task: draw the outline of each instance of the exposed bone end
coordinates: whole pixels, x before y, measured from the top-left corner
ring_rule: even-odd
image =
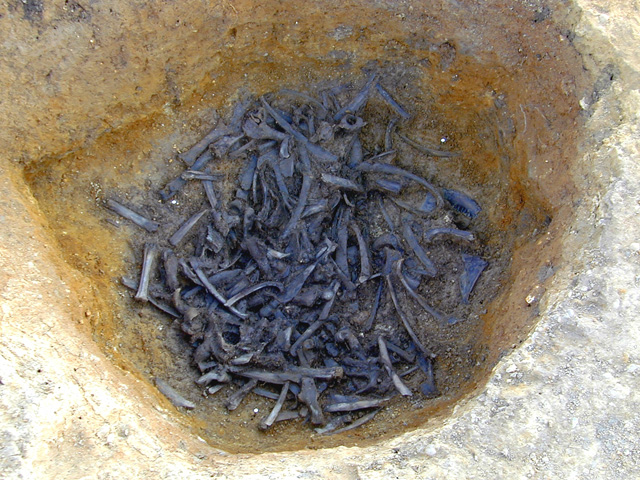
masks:
[[[321,425],[325,423],[324,415],[318,403],[318,395],[315,381],[309,377],[303,377],[301,381],[301,391],[298,397],[299,400],[307,405],[311,412],[311,422],[315,425]]]
[[[154,244],[146,244],[144,250],[143,263],[141,275],[138,290],[134,298],[139,301],[144,302],[148,302],[149,300],[148,292],[151,274],[158,252],[158,247]]]

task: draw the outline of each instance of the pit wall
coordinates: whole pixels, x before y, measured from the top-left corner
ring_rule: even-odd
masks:
[[[595,390],[578,401],[571,411],[584,440],[565,437],[567,429],[553,410],[543,412],[532,393],[555,397],[561,413],[579,383],[590,385],[603,368],[572,350],[573,378],[554,384],[577,330],[564,328],[585,310],[596,306],[612,324],[593,327],[602,340],[589,342],[586,351],[630,365],[638,360],[609,333],[619,315],[639,304],[631,284],[620,306],[600,296],[597,303],[563,305],[562,298],[586,284],[579,279],[629,261],[616,247],[621,240],[633,256],[634,204],[618,220],[611,213],[621,205],[620,194],[637,195],[637,173],[628,158],[636,153],[637,59],[632,43],[634,24],[623,20],[634,15],[624,3],[575,2],[568,14],[553,19],[570,33],[563,41],[572,41],[594,80],[588,84],[569,84],[583,111],[585,139],[576,155],[577,163],[567,165],[577,185],[572,206],[576,216],[561,218],[567,231],[557,232],[562,241],[561,267],[539,308],[541,321],[531,337],[502,364],[481,395],[460,405],[445,423],[367,448],[337,448],[330,453],[305,451],[257,456],[229,456],[184,433],[170,406],[133,376],[109,362],[91,339],[89,325],[96,320],[87,300],[93,294],[58,253],[45,218],[21,178],[24,166],[80,148],[102,135],[179,104],[199,105],[194,92],[207,92],[209,82],[219,82],[222,99],[243,81],[241,70],[234,79],[215,77],[221,62],[263,63],[266,52],[284,66],[293,47],[301,44],[323,61],[336,48],[319,34],[312,43],[289,22],[277,23],[285,7],[224,2],[208,10],[199,3],[164,4],[94,3],[90,8],[75,2],[13,2],[0,11],[3,40],[0,113],[6,124],[0,133],[4,156],[0,165],[0,220],[2,224],[0,259],[1,311],[0,395],[3,438],[0,469],[10,478],[50,478],[111,477],[218,478],[300,473],[308,477],[367,478],[420,473],[437,477],[460,472],[505,476],[542,471],[561,479],[580,463],[592,465],[589,474],[609,473],[615,463],[620,478],[638,471],[633,463],[619,460],[614,449],[601,448],[596,459],[587,447],[603,445],[604,417],[593,420],[593,410],[608,410]],[[411,32],[423,31],[432,17],[408,4],[374,4],[387,23],[376,22],[380,17],[355,14],[356,3],[338,12],[331,4],[294,5],[302,26],[346,24],[361,25],[369,41],[378,39],[378,49],[370,51],[371,59],[390,46],[388,25]],[[441,39],[434,24],[429,45],[450,41],[504,67],[508,81],[517,83],[517,69],[526,40],[497,48],[491,41],[499,26],[492,23],[493,32],[474,25]],[[616,381],[606,376],[599,387],[618,392],[617,419],[633,411],[634,394],[620,390]],[[500,13],[502,30],[509,31],[511,10],[521,8],[516,3],[496,2],[486,9]],[[631,422],[619,427],[619,442],[633,442],[625,432],[639,427]],[[570,464],[555,445],[576,445]],[[461,25],[472,20],[472,11],[459,12]],[[626,340],[639,339],[638,331],[625,327]],[[185,147],[198,136],[197,131],[180,139]],[[581,426],[591,421],[602,421],[599,431]],[[277,85],[289,76],[285,69],[272,82]],[[257,51],[256,45],[272,45],[268,52]],[[629,386],[637,384],[637,377],[624,378]],[[233,47],[235,61],[223,52]],[[445,6],[431,5],[430,10],[443,11]],[[507,380],[520,372],[516,385]]]
[[[317,77],[349,74],[370,60],[399,61],[409,57],[413,62],[422,52],[421,64],[426,69],[464,69],[465,65],[455,65],[456,53],[470,55],[487,69],[500,70],[493,78],[480,70],[467,73],[491,78],[496,95],[516,84],[529,84],[530,92],[520,92],[524,98],[507,100],[531,110],[531,93],[542,93],[544,88],[562,88],[566,96],[580,95],[587,86],[580,83],[570,58],[553,58],[555,48],[571,40],[578,10],[545,3],[527,8],[516,2],[490,2],[482,11],[461,3],[455,10],[446,2],[434,2],[428,6],[406,2],[348,2],[339,9],[330,1],[306,4],[239,1],[214,4],[161,2],[97,2],[85,7],[74,1],[30,1],[9,3],[1,11],[3,68],[0,114],[6,123],[0,135],[8,159],[24,164],[64,154],[87,145],[105,133],[117,130],[182,104],[219,106],[239,89],[270,91],[286,84],[308,84]],[[551,70],[563,75],[560,85],[545,85]],[[494,100],[488,92],[477,95],[475,109]],[[537,22],[555,34],[535,37]],[[529,80],[534,68],[541,80],[539,87]],[[197,125],[191,125],[195,130],[181,147],[198,138]],[[494,22],[488,12],[500,12],[500,19]],[[213,121],[207,118],[201,132]],[[433,80],[450,83],[443,76]],[[475,16],[487,15],[481,23]],[[451,100],[460,102],[451,91]]]

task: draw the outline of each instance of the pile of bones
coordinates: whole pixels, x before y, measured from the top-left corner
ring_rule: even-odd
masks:
[[[226,408],[234,411],[251,392],[275,400],[271,412],[260,420],[259,427],[265,431],[281,420],[302,419],[311,422],[321,434],[339,433],[365,424],[396,395],[438,396],[433,367],[436,356],[416,326],[423,319],[409,315],[407,305],[413,302],[428,319],[446,327],[460,320],[439,311],[420,293],[422,284],[454,274],[459,287],[460,302],[466,303],[487,262],[463,249],[478,242],[470,226],[481,209],[474,199],[459,191],[437,187],[409,169],[398,167],[394,141],[399,140],[426,157],[454,157],[457,153],[418,143],[395,129],[412,117],[371,74],[360,90],[342,86],[321,90],[317,97],[290,90],[237,103],[229,120],[221,123],[180,157],[188,168],[159,192],[164,202],[171,202],[189,181],[202,184],[201,204],[181,203],[182,210],[197,209],[167,240],[148,241],[144,247],[142,271],[138,280],[122,279],[138,300],[151,303],[176,319],[194,347],[193,360],[202,375],[196,380],[209,396],[227,387]],[[379,145],[366,152],[361,136],[368,123],[361,116],[373,94],[392,112]],[[110,198],[106,207],[153,233],[162,225]],[[438,243],[451,246],[460,266],[457,274],[447,273],[428,254]],[[176,405],[188,408],[196,407],[159,378],[156,385]],[[239,179],[229,180],[228,173],[216,171],[217,158],[240,162]],[[454,223],[456,216],[468,221]]]

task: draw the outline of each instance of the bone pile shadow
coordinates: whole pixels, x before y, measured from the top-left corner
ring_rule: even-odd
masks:
[[[444,328],[460,320],[436,310],[420,292],[424,284],[444,276],[459,284],[459,302],[466,303],[487,261],[464,250],[478,242],[470,226],[481,210],[477,203],[462,192],[434,186],[421,176],[399,166],[394,141],[401,141],[425,157],[455,157],[456,153],[420,144],[396,131],[412,117],[371,75],[359,91],[337,86],[320,91],[317,97],[289,90],[238,103],[232,115],[180,157],[187,167],[184,173],[166,185],[160,194],[165,203],[175,197],[188,182],[202,183],[202,206],[191,203],[182,206],[185,212],[199,208],[163,245],[158,241],[146,244],[139,282],[125,281],[140,301],[148,301],[175,318],[194,347],[193,359],[202,374],[197,381],[207,395],[226,395],[224,403],[229,410],[236,409],[251,392],[275,400],[272,412],[260,419],[259,427],[266,431],[279,421],[299,419],[310,422],[320,434],[339,433],[365,424],[396,395],[438,396],[433,370],[437,345],[431,345],[416,325],[429,320]],[[384,141],[367,151],[360,140],[367,121],[360,116],[373,95],[391,114]],[[215,170],[218,159],[237,160],[242,166],[235,187],[225,196],[222,181],[228,175]],[[430,258],[429,250],[436,246],[452,246],[459,273],[447,272]],[[149,231],[158,230],[158,225],[112,200],[106,206]],[[156,385],[176,406],[196,408],[160,379]],[[420,307],[420,317],[408,312],[408,305]]]

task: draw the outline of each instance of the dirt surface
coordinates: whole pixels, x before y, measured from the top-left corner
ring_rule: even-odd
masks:
[[[2,467],[9,477],[78,478],[87,473],[89,455],[96,476],[188,478],[263,476],[295,472],[302,477],[474,476],[589,477],[628,478],[637,475],[637,362],[632,346],[640,335],[629,322],[638,306],[637,219],[638,172],[631,158],[636,154],[637,59],[622,32],[633,31],[633,13],[624,7],[582,2],[573,6],[493,2],[482,10],[463,5],[376,4],[336,11],[326,4],[273,8],[270,4],[224,3],[206,14],[181,6],[179,20],[174,5],[158,4],[141,15],[124,5],[28,2],[5,6],[0,22],[14,39],[3,43],[2,110],[9,122],[1,137],[8,156],[2,163],[2,353],[0,370],[3,432]],[[173,372],[174,386],[191,386],[187,358],[175,331],[151,310],[135,308],[113,281],[139,259],[131,227],[107,225],[100,203],[105,191],[117,191],[152,214],[159,207],[140,194],[176,175],[175,154],[195,142],[236,99],[239,89],[259,94],[285,86],[300,88],[328,79],[349,79],[371,60],[383,65],[405,65],[390,81],[419,117],[411,127],[426,143],[446,136],[464,155],[458,163],[441,168],[411,160],[409,164],[444,185],[461,185],[487,207],[486,228],[505,235],[490,235],[489,247],[514,253],[501,278],[502,290],[473,327],[457,340],[474,344],[473,364],[452,367],[462,378],[451,381],[457,387],[413,417],[400,406],[368,428],[323,443],[291,431],[284,436],[262,437],[233,426],[248,420],[213,411],[220,422],[177,411],[146,381],[157,372]],[[232,451],[297,450],[259,456],[222,454],[210,445]],[[136,25],[130,38],[111,34],[124,25]],[[513,348],[517,348],[489,379],[493,366]],[[303,449],[350,445],[316,453]]]
[[[536,188],[571,190],[570,178],[559,175],[555,181],[539,185],[537,177],[521,176],[519,172],[537,163],[515,148],[515,120],[524,123],[525,117],[506,117],[507,100],[518,92],[487,90],[486,83],[500,80],[472,75],[482,68],[460,53],[443,68],[443,49],[436,49],[432,67],[375,62],[387,87],[410,108],[414,118],[402,125],[401,132],[426,144],[437,144],[444,138],[446,147],[461,156],[432,159],[405,144],[399,144],[396,165],[408,168],[440,187],[460,189],[472,195],[485,209],[475,222],[456,217],[478,231],[484,254],[491,265],[478,285],[480,300],[469,309],[457,302],[456,284],[444,278],[429,285],[424,292],[436,307],[466,320],[443,329],[401,295],[422,336],[438,356],[435,373],[442,395],[435,399],[413,401],[416,412],[406,414],[406,400],[383,412],[372,425],[352,435],[373,441],[417,426],[455,402],[481,382],[504,347],[488,336],[495,332],[505,337],[502,341],[515,342],[524,338],[535,315],[527,308],[508,317],[485,312],[505,307],[511,294],[521,306],[521,293],[507,291],[490,307],[488,299],[495,299],[501,284],[509,284],[516,275],[530,290],[543,281],[534,269],[552,268],[552,257],[523,259],[527,272],[508,270],[515,249],[535,249],[553,217],[552,197],[543,198]],[[222,449],[233,451],[258,451],[344,444],[339,437],[308,436],[307,427],[296,422],[280,426],[265,436],[254,428],[227,428],[234,425],[256,424],[255,408],[264,413],[271,403],[254,396],[245,408],[229,414],[219,398],[198,401],[203,389],[195,384],[198,375],[191,360],[192,348],[178,327],[152,309],[142,308],[120,284],[123,274],[136,278],[142,255],[141,244],[155,238],[123,221],[117,228],[106,220],[116,218],[104,209],[105,199],[114,197],[139,208],[147,217],[163,221],[155,242],[175,231],[189,216],[199,210],[203,198],[199,185],[192,183],[165,205],[156,192],[183,171],[184,164],[175,157],[176,138],[193,124],[193,107],[174,105],[171,116],[103,136],[88,150],[79,150],[61,158],[30,165],[25,171],[27,180],[45,212],[69,262],[81,271],[100,293],[95,300],[112,308],[96,307],[102,318],[95,326],[94,337],[107,353],[151,383],[153,377],[166,378],[200,408],[190,414],[196,431]],[[364,113],[369,125],[362,133],[364,147],[370,151],[381,146],[391,111],[375,96]],[[239,160],[217,160],[215,170],[227,173],[223,196],[229,198],[243,164]],[[578,113],[563,93],[553,105],[558,129]],[[234,102],[242,98],[242,91],[230,94],[221,113],[200,101],[201,115],[220,121],[220,115],[229,116]],[[351,76],[342,75],[324,87],[351,83],[354,89],[365,76],[356,69]],[[560,155],[568,155],[576,145],[551,140],[549,148]],[[443,249],[439,254],[448,270],[461,268]],[[313,86],[286,83],[280,86],[314,91]],[[383,301],[382,317],[394,314],[390,303]],[[564,166],[555,159],[553,168],[560,169]],[[114,167],[105,169],[105,157]],[[479,104],[479,91],[487,98]],[[404,55],[418,55],[411,48]],[[185,212],[183,205],[195,205]],[[261,92],[261,82],[253,88]]]

